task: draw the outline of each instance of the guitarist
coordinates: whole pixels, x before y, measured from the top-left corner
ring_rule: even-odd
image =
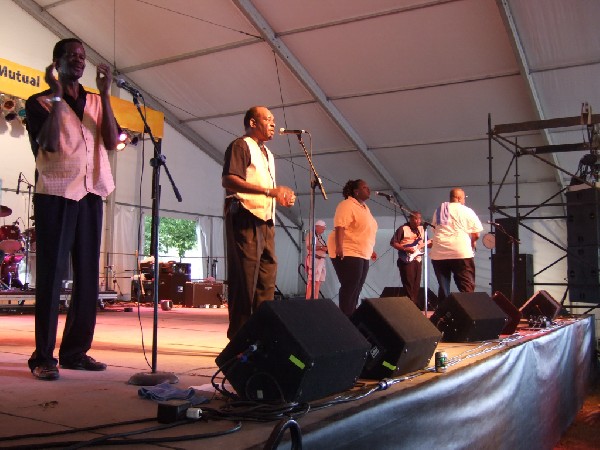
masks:
[[[410,216],[408,222],[398,228],[391,239],[390,244],[392,247],[398,250],[398,256],[397,265],[399,269],[402,284],[406,290],[408,297],[418,306],[418,296],[421,283],[422,265],[422,257],[424,246],[423,238],[424,234],[423,226],[421,226],[422,216],[419,211],[413,211]]]

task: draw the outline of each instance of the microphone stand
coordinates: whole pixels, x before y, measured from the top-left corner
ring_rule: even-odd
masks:
[[[161,139],[155,139],[140,106],[138,95],[133,95],[133,101],[144,124],[144,133],[148,134],[154,146],[154,157],[149,161],[153,169],[152,176],[152,208],[151,231],[151,254],[154,258],[153,277],[153,332],[152,355],[152,371],[149,373],[145,372],[141,372],[134,375],[129,379],[128,384],[147,386],[153,386],[166,381],[173,384],[179,381],[177,376],[170,372],[157,372],[157,340],[158,318],[158,297],[159,275],[158,248],[158,235],[160,219],[159,213],[160,209],[160,197],[161,193],[160,178],[160,167],[164,167],[176,197],[180,203],[182,198],[166,165],[166,158],[161,153]]]
[[[310,261],[312,273],[310,291],[311,289],[311,300],[319,297],[317,292],[315,296],[315,261],[316,239],[315,216],[315,191],[317,186],[318,186],[324,199],[327,200],[327,195],[325,191],[321,180],[314,166],[311,158],[306,148],[302,139],[301,133],[297,133],[296,136],[304,152],[311,170],[311,179],[310,184],[311,188],[310,195],[309,218],[309,226],[311,234],[311,259]]]
[[[520,241],[514,237],[505,230],[502,225],[495,223],[489,223],[492,225],[498,230],[506,236],[511,244],[511,276],[512,274],[511,283],[511,296],[510,300],[513,305],[515,304],[516,286],[516,270],[517,244],[520,244]]]
[[[424,239],[425,247],[424,245],[423,264],[424,292],[424,314],[427,319],[428,312],[428,257],[429,253],[428,246],[428,228],[429,226],[433,227],[433,225],[427,221],[423,221],[422,223],[424,231]]]

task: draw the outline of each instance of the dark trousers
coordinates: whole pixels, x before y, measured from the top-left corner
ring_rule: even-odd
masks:
[[[275,228],[272,222],[265,222],[257,218],[234,201],[228,200],[225,215],[227,257],[228,299],[229,327],[227,333],[228,338],[232,339],[263,301],[273,300],[274,296],[277,268],[277,262],[275,252]]]
[[[332,258],[332,263],[340,283],[339,296],[339,306],[341,310],[346,316],[350,316],[356,309],[361,291],[367,276],[369,268],[369,260],[358,257],[347,257],[341,258]]]
[[[454,280],[459,292],[473,292],[475,288],[475,269],[474,258],[467,258],[463,259],[431,260],[439,286],[438,297],[439,302],[445,299],[450,293],[450,286],[451,276],[454,275]]]
[[[34,194],[34,208],[36,239],[36,280],[35,333],[36,349],[29,361],[29,365],[32,370],[38,365],[46,363],[58,363],[53,355],[56,342],[61,284],[71,255],[73,270],[73,287],[58,357],[62,362],[71,362],[83,357],[91,347],[95,328],[98,294],[100,246],[102,229],[102,198],[90,193],[78,202],[61,197],[41,194]]]
[[[413,262],[405,263],[399,262],[398,264],[401,281],[403,286],[406,290],[408,297],[419,307],[418,299],[421,282],[422,266],[422,262],[418,261],[411,261]]]

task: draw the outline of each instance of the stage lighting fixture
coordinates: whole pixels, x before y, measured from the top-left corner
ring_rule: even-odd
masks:
[[[130,140],[129,133],[125,130],[124,130],[120,133],[119,137],[119,141],[120,141],[117,145],[116,150],[119,151],[123,150],[126,146],[129,140]]]
[[[123,150],[127,145],[131,145],[136,146],[140,138],[141,134],[134,134],[127,130],[123,130],[119,137],[119,143],[116,149],[119,151]]]
[[[2,109],[4,117],[6,121],[11,121],[17,118],[16,107],[17,109],[17,102],[12,96],[3,95],[2,102]]]

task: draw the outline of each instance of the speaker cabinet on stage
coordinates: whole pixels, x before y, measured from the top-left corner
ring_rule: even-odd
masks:
[[[505,335],[509,335],[513,334],[516,330],[520,322],[522,315],[520,311],[511,302],[508,298],[501,293],[502,292],[497,291],[492,295],[492,299],[496,305],[500,307],[504,313],[508,316],[508,319],[503,330],[502,329],[501,334]]]
[[[596,246],[568,246],[567,260],[569,291],[569,297],[572,302],[577,302],[592,303],[596,304],[600,302],[600,247]]]
[[[397,376],[425,368],[428,364],[441,338],[441,334],[408,297],[383,297],[364,300],[351,317],[351,321],[370,343],[371,347],[361,378],[375,379],[379,380],[384,378]]]
[[[443,340],[447,342],[467,342],[497,339],[506,325],[508,318],[504,312],[490,297],[487,293],[481,292],[471,293],[452,293],[442,302],[430,319],[443,334]]]
[[[506,255],[510,256],[513,252],[512,245],[507,235],[499,231],[495,231],[495,253],[498,255]],[[519,221],[515,218],[500,218],[496,219],[496,223],[500,224],[505,231],[511,236],[518,240],[519,236]],[[518,251],[518,245],[516,249]]]
[[[567,242],[569,247],[574,246],[593,246],[598,247],[600,244],[600,193],[598,189],[594,188],[585,188],[574,191],[569,191],[566,193],[567,205]]]
[[[567,255],[569,298],[572,302],[591,303],[596,304],[600,302],[600,195],[600,189],[587,187],[586,188],[570,191],[566,193],[567,203],[567,240],[568,244]]]
[[[223,283],[209,282],[186,282],[184,289],[184,306],[189,307],[220,306],[223,304],[224,294],[224,287]]]
[[[283,402],[307,402],[352,388],[364,366],[370,344],[333,302],[328,299],[317,299],[309,301],[303,300],[277,300],[263,302],[216,359],[216,363],[241,398],[256,401]]]
[[[158,288],[159,300],[163,300],[167,299],[172,300],[174,304],[178,304],[183,305],[184,301],[184,288],[188,278],[186,274],[172,272],[174,273],[159,273],[159,286]]]
[[[391,287],[389,286],[384,288],[380,296],[381,298],[386,297],[408,297],[406,289],[403,287]],[[428,296],[428,311],[432,311],[436,308],[438,304],[438,300],[437,296],[429,289],[427,290]],[[420,287],[417,301],[418,301],[417,305],[420,310],[424,310],[425,298],[425,291],[424,287]]]
[[[516,282],[514,303],[516,307],[522,306],[533,294],[533,255],[529,254],[518,254],[516,264]],[[510,299],[512,290],[512,266],[510,254],[492,254],[492,292],[500,292]]]
[[[131,297],[132,301],[138,301],[142,303],[153,302],[153,280],[142,280],[144,289],[142,294],[140,287],[140,283],[139,279],[131,280]]]
[[[554,299],[546,290],[540,290],[526,302],[520,310],[523,317],[527,319],[534,317],[544,316],[553,321],[559,314],[562,308],[561,304]]]

